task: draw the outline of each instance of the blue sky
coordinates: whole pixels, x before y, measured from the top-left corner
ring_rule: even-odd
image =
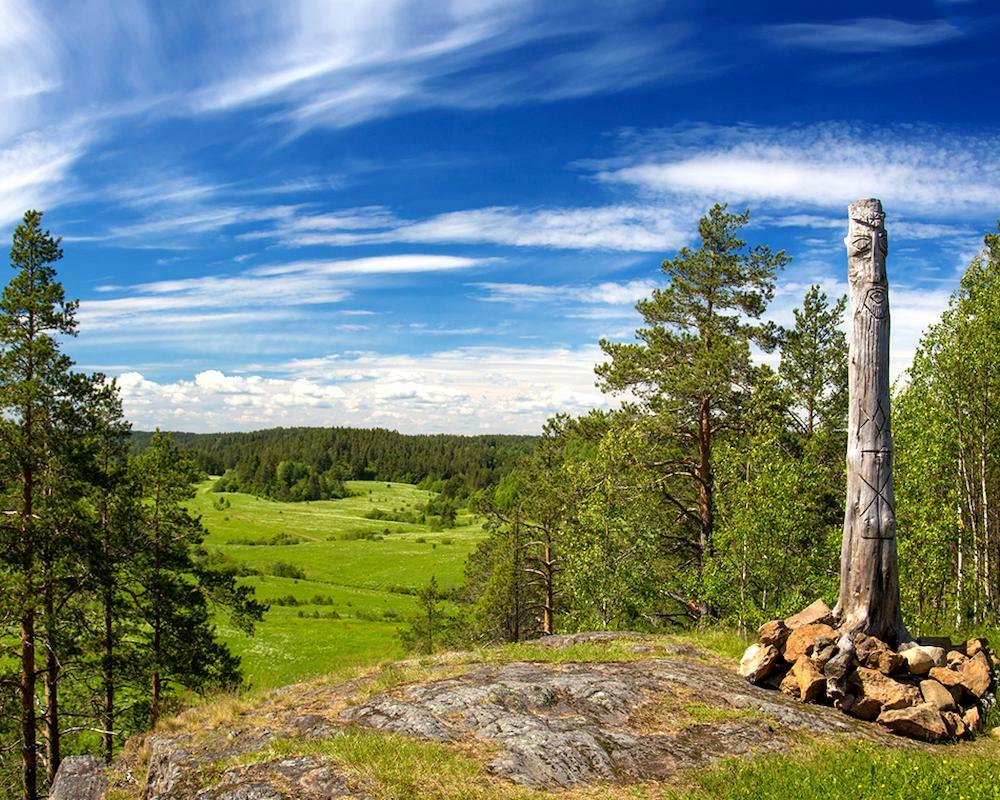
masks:
[[[599,337],[628,338],[638,321],[632,304],[658,283],[660,261],[692,241],[698,218],[716,200],[752,209],[750,239],[786,249],[793,256],[768,315],[786,323],[808,284],[820,281],[832,296],[845,291],[846,204],[862,196],[881,196],[889,216],[894,371],[905,369],[923,328],[940,314],[963,268],[1000,216],[1000,105],[997,95],[999,12],[990,2],[803,3],[669,2],[418,2],[367,0],[148,3],[83,0],[72,4],[0,0],[0,220],[6,240],[25,207],[41,208],[66,249],[59,271],[70,295],[81,299],[79,336],[66,346],[81,367],[119,377],[128,415],[140,429],[235,430],[294,424],[386,426],[404,431],[537,432],[547,415],[610,403],[592,385]]]

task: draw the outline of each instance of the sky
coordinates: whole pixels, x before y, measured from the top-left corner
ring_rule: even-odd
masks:
[[[907,367],[923,329],[935,320],[1000,214],[1000,109],[997,86],[1000,9],[989,0],[819,3],[714,1],[346,0],[162,2],[0,0],[0,228],[4,251],[24,209],[45,210],[45,225],[64,240],[59,273],[70,297],[80,299],[78,336],[64,344],[79,369],[113,375],[135,428],[199,431],[244,430],[293,425],[381,426],[407,432],[538,433],[546,417],[614,404],[594,386],[600,339],[629,340],[640,321],[633,304],[663,282],[659,264],[696,239],[698,218],[716,201],[752,211],[746,239],[786,250],[793,260],[780,276],[768,318],[787,325],[809,284],[820,283],[832,298],[846,292],[846,205],[860,197],[881,197],[887,214],[895,376]]]

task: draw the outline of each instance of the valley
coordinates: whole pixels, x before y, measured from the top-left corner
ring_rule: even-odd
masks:
[[[415,592],[434,576],[444,592],[459,587],[466,559],[484,535],[478,519],[462,510],[454,528],[434,531],[428,523],[398,520],[416,516],[433,494],[409,484],[368,481],[347,481],[351,496],[337,501],[279,502],[241,493],[214,493],[212,479],[198,484],[188,509],[202,519],[206,531],[205,548],[251,573],[240,579],[254,588],[258,598],[271,606],[251,638],[218,616],[219,638],[241,657],[246,681],[253,688],[277,687],[340,669],[401,657],[404,653],[396,631],[402,619],[416,612]]]

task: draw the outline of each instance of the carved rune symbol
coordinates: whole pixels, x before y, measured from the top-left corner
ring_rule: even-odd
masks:
[[[879,397],[875,412],[863,420],[858,429],[858,436],[860,437],[862,431],[868,423],[872,423],[876,429],[873,438],[877,440],[884,431],[888,416],[883,408],[882,401]],[[864,452],[881,452],[883,451],[865,450]]]
[[[864,522],[862,529],[862,537],[869,539],[888,539],[894,536],[894,506],[886,494],[891,482],[891,451],[887,449],[862,450],[862,467],[859,476],[869,491],[863,494],[869,498],[867,504],[859,513]]]

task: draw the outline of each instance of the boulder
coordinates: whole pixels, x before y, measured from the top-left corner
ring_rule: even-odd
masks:
[[[828,625],[821,623],[811,623],[794,629],[788,638],[782,652],[786,661],[793,664],[802,656],[810,654],[818,639],[834,638],[835,631]]]
[[[876,637],[865,636],[856,643],[856,655],[860,665],[888,675],[896,671],[906,662],[902,656],[895,652],[885,643]]]
[[[108,789],[108,781],[104,762],[92,756],[66,756],[61,762],[49,794],[49,800],[104,800]]]
[[[983,728],[983,720],[981,712],[977,704],[966,710],[963,716],[963,721],[968,731],[972,733],[978,733]]]
[[[956,701],[961,699],[963,692],[963,688],[961,684],[962,677],[960,673],[947,667],[933,667],[928,674],[930,678],[940,683],[951,692]]]
[[[853,648],[837,652],[825,665],[823,671],[827,681],[827,687],[826,691],[828,699],[839,709],[843,708],[846,698],[847,682],[856,664]]]
[[[756,684],[760,683],[773,672],[781,660],[781,655],[777,648],[771,645],[753,644],[746,650],[740,663],[739,674],[744,677],[751,683]]]
[[[914,644],[910,648],[900,650],[900,655],[906,663],[910,673],[916,675],[926,675],[934,666],[946,666],[946,652],[944,648]]]
[[[779,688],[781,692],[797,699],[801,699],[801,691],[798,679],[790,670],[784,677],[781,682]]]
[[[799,696],[803,702],[813,702],[823,695],[826,683],[825,676],[807,655],[802,655],[795,662],[789,674],[793,676],[799,688]]]
[[[924,702],[929,703],[940,711],[955,711],[957,707],[955,700],[951,693],[946,687],[936,680],[930,679],[920,681],[920,691],[923,698]]]
[[[956,669],[960,669],[961,665],[965,663],[968,659],[963,653],[957,650],[948,651],[946,662],[947,666]]]
[[[893,732],[898,734],[931,742],[939,741],[948,737],[948,730],[940,712],[929,703],[925,703],[914,706],[887,710],[878,716],[878,722]]]
[[[847,711],[853,716],[870,721],[877,719],[881,712],[900,709],[921,704],[923,699],[919,690],[915,687],[900,683],[877,671],[860,666],[848,681],[857,699]]]
[[[814,642],[811,658],[818,669],[823,670],[828,662],[837,654],[838,650],[836,641],[821,637]]]
[[[989,690],[992,683],[992,673],[985,653],[980,651],[973,657],[968,659],[963,663],[959,672],[961,685],[975,698],[983,698]]]
[[[985,639],[979,638],[973,638],[966,642],[963,649],[966,656],[972,658],[980,652],[988,653],[988,645]]]
[[[997,739],[1000,739],[1000,726],[992,728],[991,733],[992,736]]]
[[[776,619],[763,624],[757,631],[758,638],[761,644],[768,645],[772,645],[781,650],[791,630],[785,625],[784,620]]]
[[[789,630],[793,631],[806,625],[821,623],[822,624],[828,624],[833,621],[833,616],[831,611],[825,602],[821,599],[819,599],[805,609],[790,617],[785,619],[784,623]]]
[[[962,716],[958,713],[951,711],[942,711],[941,715],[947,729],[949,738],[956,739],[961,738],[966,735],[966,728]]]

